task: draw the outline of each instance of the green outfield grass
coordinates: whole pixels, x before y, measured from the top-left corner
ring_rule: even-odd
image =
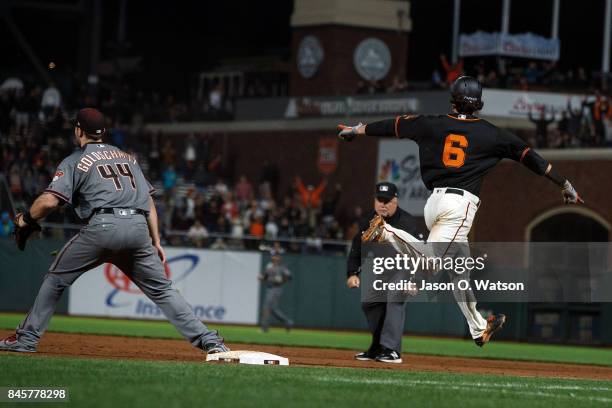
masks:
[[[417,354],[518,360],[587,364],[612,366],[612,348],[605,348],[530,344],[494,341],[482,349],[475,346],[472,340],[405,336],[403,340],[404,352]],[[367,348],[370,340],[369,334],[364,333],[296,329],[288,333],[281,329],[273,329],[268,333],[262,333],[255,327],[211,325],[219,330],[228,343],[245,343],[332,348],[358,350]],[[49,330],[59,332],[161,338],[181,338],[172,325],[164,321],[141,321],[55,316],[52,321]],[[0,314],[0,329],[14,329],[24,316],[19,314]]]
[[[420,373],[383,370],[229,365],[189,363],[103,360],[64,358],[38,358],[22,355],[0,354],[0,387],[67,387],[71,406],[104,407],[161,407],[210,406],[218,407],[253,406],[289,406],[294,407],[331,406],[335,407],[386,406],[486,407],[575,407],[602,406],[612,404],[612,383],[600,381],[547,379],[485,375],[463,375],[440,373]]]

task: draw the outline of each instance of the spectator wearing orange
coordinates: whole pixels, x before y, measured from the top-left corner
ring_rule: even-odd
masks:
[[[318,208],[321,203],[321,196],[327,185],[327,181],[323,180],[316,188],[312,185],[305,186],[300,177],[296,177],[295,181],[295,185],[300,195],[302,203],[305,208]]]
[[[441,54],[440,59],[443,67],[446,72],[446,85],[451,84],[458,78],[463,74],[463,60],[461,59],[455,64],[451,66],[448,62],[445,54]]]
[[[263,238],[265,233],[265,227],[263,223],[263,220],[261,216],[256,216],[250,225],[249,230],[250,235],[259,238]]]

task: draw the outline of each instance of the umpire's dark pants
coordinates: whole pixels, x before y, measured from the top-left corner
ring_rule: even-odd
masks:
[[[394,350],[400,353],[406,313],[406,302],[363,302],[362,309],[367,319],[370,331],[372,334],[372,343],[369,350],[373,350],[381,346]]]

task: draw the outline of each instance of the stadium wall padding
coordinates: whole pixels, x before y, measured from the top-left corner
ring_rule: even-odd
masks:
[[[284,254],[283,261],[293,274],[293,280],[288,283],[281,298],[281,308],[299,327],[350,330],[367,330],[366,320],[361,310],[360,291],[346,288],[346,259],[342,256],[329,256],[306,254]],[[65,241],[57,239],[34,239],[28,242],[28,251],[19,252],[11,239],[0,238],[0,312],[28,312],[53,258],[51,253],[61,248]],[[462,315],[455,303],[415,303],[407,305],[406,323],[405,328],[407,334],[431,334],[467,337],[467,329]],[[482,304],[478,307],[483,310],[506,313],[510,318],[505,328],[497,335],[501,339],[529,342],[529,310],[527,304],[512,303]],[[601,304],[599,319],[599,344],[612,344],[612,303]],[[68,314],[68,296],[64,295],[58,305],[57,314]],[[269,261],[269,256],[265,254],[262,258],[262,269]],[[262,300],[265,293],[263,286],[260,295]]]
[[[367,330],[367,323],[361,308],[360,290],[348,289],[346,285],[346,258],[339,256],[331,256],[299,254],[285,254],[282,261],[292,273],[293,279],[286,285],[282,295],[280,307],[299,327]],[[405,329],[407,333],[418,334],[434,334],[454,336],[466,336],[467,330],[464,319],[455,303],[414,303],[407,305]],[[269,256],[262,258],[264,269],[269,260]],[[262,284],[262,306],[265,289]]]
[[[52,239],[32,239],[28,241],[26,251],[19,251],[12,239],[0,238],[0,311],[12,311],[27,312],[31,306],[38,292],[41,282],[54,258],[52,252],[59,250],[64,245],[64,241]],[[68,310],[67,290],[60,300],[56,310],[57,314],[66,314]]]

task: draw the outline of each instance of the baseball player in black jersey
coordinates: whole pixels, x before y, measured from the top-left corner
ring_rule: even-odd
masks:
[[[112,263],[124,272],[161,310],[182,335],[195,346],[208,353],[225,352],[229,350],[217,332],[208,328],[196,317],[191,308],[166,277],[164,270],[165,255],[160,243],[156,209],[151,194],[155,191],[145,178],[135,158],[117,148],[102,141],[105,131],[104,116],[95,109],[87,108],[79,111],[75,122],[74,135],[78,149],[60,164],[48,188],[35,200],[30,211],[16,215],[16,224],[23,228],[34,225],[64,202],[72,205],[79,216],[89,221],[59,252],[44,279],[34,304],[14,335],[0,341],[0,351],[35,352],[41,337],[47,328],[63,291],[84,273],[104,263]]]
[[[421,176],[427,188],[432,191],[424,209],[425,221],[430,232],[426,243],[467,243],[469,231],[480,203],[479,194],[483,178],[487,172],[505,157],[521,163],[536,174],[546,177],[561,188],[562,196],[565,203],[583,202],[569,180],[562,176],[544,159],[519,138],[511,133],[499,128],[475,115],[483,107],[481,85],[474,77],[464,76],[457,79],[451,86],[451,113],[437,116],[407,115],[362,125],[351,126],[339,125],[339,138],[348,141],[359,135],[382,137],[389,136],[414,140],[419,146]],[[478,346],[483,346],[491,337],[493,333],[502,327],[506,319],[505,315],[493,315],[485,320],[476,309],[476,301],[471,291],[457,291],[455,298],[468,323],[472,337]],[[409,234],[386,224],[382,218],[374,217],[367,235],[383,241],[403,240],[408,243],[421,242]]]

